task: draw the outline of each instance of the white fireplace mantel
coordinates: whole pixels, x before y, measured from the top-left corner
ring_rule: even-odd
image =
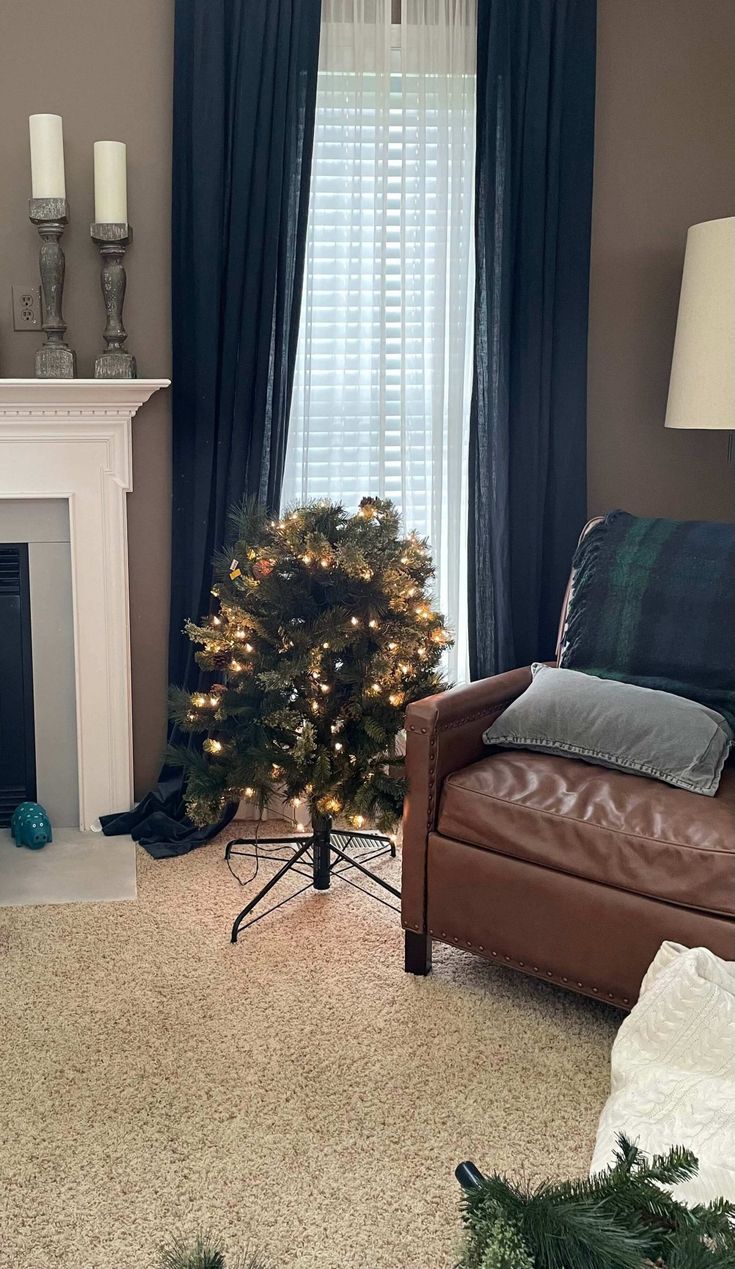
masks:
[[[168,387],[167,379],[107,380],[0,379],[0,499],[67,499],[69,507],[75,664],[80,827],[88,830],[100,814],[128,809],[133,799],[126,496],[132,487],[132,419],[138,409],[160,388]]]

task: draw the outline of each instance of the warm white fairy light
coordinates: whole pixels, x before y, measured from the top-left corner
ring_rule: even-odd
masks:
[[[254,794],[254,789],[248,786],[244,790],[244,795],[246,799],[251,799]]]
[[[244,646],[244,650],[248,653],[252,653],[254,649],[253,650],[253,645],[248,642]]]
[[[218,696],[214,695],[210,695],[209,700],[209,704],[211,707],[215,707],[219,704],[219,700]]]
[[[327,641],[326,641],[322,643],[322,648],[325,649],[329,649],[330,645],[331,644]]]
[[[396,651],[398,648],[398,644],[394,642],[389,642],[387,646],[389,651]]]
[[[233,659],[230,663],[229,667],[232,672],[238,672],[242,670],[242,665],[238,661]]]
[[[359,619],[353,616],[350,620],[353,627],[356,627],[360,625],[360,623]]]
[[[365,818],[361,814],[357,814],[352,817],[352,822],[355,827],[359,829],[363,826],[365,822]]]
[[[221,624],[221,620],[219,616],[213,615],[211,619],[211,624],[216,627],[219,627]]]
[[[202,694],[198,694],[193,697],[193,701],[194,705],[198,708],[204,707],[206,703],[206,697]]]
[[[321,691],[325,695],[329,693],[331,689],[329,685],[325,683],[320,683],[319,687]]]
[[[343,750],[343,746],[341,742],[335,742],[334,747],[335,751],[339,752]]]
[[[374,629],[378,629],[378,623],[376,619],[371,619],[368,623],[369,628]]]
[[[302,800],[299,796],[294,796],[291,800],[292,805],[296,808],[302,804]]]
[[[322,568],[328,568],[330,564],[330,560],[326,557],[325,557],[320,560],[320,564]]]

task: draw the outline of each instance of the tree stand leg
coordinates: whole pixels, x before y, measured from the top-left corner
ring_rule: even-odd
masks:
[[[409,930],[405,930],[405,972],[424,977],[430,973],[432,962],[432,940],[430,935]]]
[[[308,889],[330,890],[332,875],[396,911],[401,912],[397,906],[345,875],[349,871],[354,870],[399,900],[401,891],[365,866],[368,861],[389,853],[395,857],[395,846],[390,838],[372,832],[333,828],[331,818],[312,810],[312,835],[270,839],[248,838],[232,839],[226,846],[225,859],[242,856],[257,860],[262,858],[281,863],[281,867],[239,914],[232,927],[231,942],[236,943],[239,933]],[[290,871],[307,879],[307,884],[255,916],[251,915],[263,900]],[[286,846],[294,853],[285,862],[278,851]],[[348,853],[356,845],[363,852],[355,856]],[[237,850],[242,845],[247,850]]]

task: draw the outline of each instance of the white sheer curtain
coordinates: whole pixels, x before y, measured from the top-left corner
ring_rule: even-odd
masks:
[[[352,510],[366,493],[393,498],[402,510],[405,526],[429,538],[437,568],[436,598],[458,636],[447,668],[452,679],[467,678],[466,555],[467,511],[467,446],[472,354],[475,28],[474,0],[403,0],[401,26],[390,27],[391,0],[324,0],[304,294],[284,485],[284,504],[317,497],[335,498]]]

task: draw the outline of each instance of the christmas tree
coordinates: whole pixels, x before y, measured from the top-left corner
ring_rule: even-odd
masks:
[[[331,502],[318,502],[296,508],[279,520],[269,519],[259,505],[249,501],[232,516],[233,543],[216,563],[216,609],[203,624],[187,623],[187,634],[199,647],[197,663],[215,679],[204,691],[172,693],[172,714],[185,730],[207,734],[201,747],[177,748],[172,756],[186,768],[186,803],[191,820],[200,824],[216,821],[228,803],[245,797],[264,809],[273,794],[308,803],[314,829],[340,814],[358,828],[368,822],[384,828],[394,824],[402,812],[403,786],[396,744],[408,703],[444,689],[438,667],[443,651],[453,642],[431,601],[429,587],[434,570],[426,543],[414,535],[401,537],[399,514],[389,501],[366,497],[353,517]]]
[[[470,1165],[461,1165],[456,1174],[466,1189],[464,1217],[466,1232],[465,1250],[459,1269],[735,1269],[735,1205],[722,1200],[687,1208],[666,1189],[695,1176],[698,1168],[696,1157],[684,1148],[674,1147],[666,1154],[649,1158],[621,1134],[613,1164],[603,1172],[582,1180],[532,1186],[517,1185],[497,1174],[484,1178]]]

